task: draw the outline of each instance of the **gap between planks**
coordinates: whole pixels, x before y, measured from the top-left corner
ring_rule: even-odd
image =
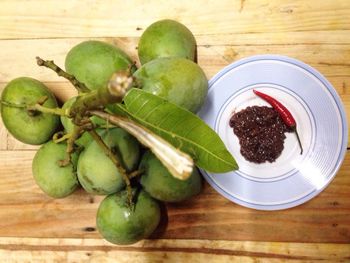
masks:
[[[253,44],[261,40],[252,38],[249,43],[245,41],[241,43],[232,43],[225,45],[218,45],[206,44],[198,46],[198,63],[204,70],[208,78],[214,75],[221,69],[229,64],[239,59],[253,55],[262,54],[279,54],[297,58],[314,67],[328,77],[348,76],[350,67],[350,44],[338,45],[315,43],[312,45],[307,44],[291,45],[270,41],[263,45],[259,45]],[[63,81],[52,71],[36,66],[35,57],[38,55],[45,59],[54,60],[59,66],[64,67],[64,59],[69,50],[77,44],[89,38],[72,38],[70,39],[54,39],[22,40],[0,41],[0,50],[6,50],[6,53],[0,53],[0,82],[6,82],[20,75],[31,76],[42,81]],[[118,46],[131,56],[132,60],[138,61],[136,46],[137,46],[137,39],[133,38],[93,38],[104,41]],[[325,34],[324,38],[328,38]]]
[[[325,260],[330,259],[335,260],[350,259],[350,244],[318,243],[298,243],[276,242],[235,241],[184,239],[171,239],[143,240],[133,245],[125,246],[116,246],[102,239],[94,239],[90,238],[84,239],[62,238],[22,238],[0,237],[0,249],[10,251],[19,251],[23,250],[32,251],[52,251],[56,252],[63,251],[67,252],[78,251],[98,251],[106,253],[113,251],[134,252],[169,252],[173,253],[175,252],[197,254],[240,256],[263,258],[315,260]]]
[[[349,19],[350,9],[348,2],[327,0],[321,1],[312,0],[308,1],[296,0],[292,4],[282,0],[239,1],[223,0],[218,2],[177,0],[170,5],[162,4],[157,1],[125,1],[121,3],[117,1],[107,0],[101,5],[97,0],[83,1],[61,1],[60,5],[50,1],[2,1],[2,7],[0,11],[0,35],[4,38],[49,37],[55,36],[59,37],[80,36],[93,37],[107,35],[116,36],[139,36],[143,28],[160,19],[174,19],[183,23],[195,34],[220,34],[254,32],[258,33],[262,32],[311,31],[320,30],[329,31],[343,29],[350,29]]]
[[[304,31],[273,32],[247,32],[239,33],[217,34],[196,34],[195,37],[197,46],[208,46],[212,45],[219,46],[225,46],[230,45],[234,46],[243,45],[251,46],[278,45],[316,45],[320,44],[341,45],[346,45],[350,44],[350,29],[348,30],[340,30]],[[138,43],[140,36],[110,36],[107,35],[103,36],[86,37],[82,36],[52,37],[12,38],[5,39],[0,37],[0,41],[36,41],[55,40],[60,41],[64,39],[69,40],[79,39],[83,41],[89,39],[93,39],[105,41],[109,39],[120,39],[129,42]]]

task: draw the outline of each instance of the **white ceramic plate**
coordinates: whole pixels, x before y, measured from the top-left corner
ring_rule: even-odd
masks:
[[[262,210],[274,210],[290,208],[301,204],[313,198],[325,188],[335,176],[344,158],[347,146],[347,125],[343,105],[332,85],[316,70],[300,61],[288,57],[276,55],[259,55],[237,61],[222,70],[210,80],[207,102],[200,111],[199,116],[218,133],[228,149],[235,158],[239,166],[239,170],[223,174],[215,174],[202,172],[208,183],[224,196],[234,202],[247,207]],[[239,142],[229,125],[229,120],[233,113],[252,105],[269,105],[251,91],[255,88],[281,101],[291,112],[296,120],[304,151],[301,156],[295,133],[287,133],[283,151],[280,157],[273,163],[256,164],[245,160],[240,153]]]

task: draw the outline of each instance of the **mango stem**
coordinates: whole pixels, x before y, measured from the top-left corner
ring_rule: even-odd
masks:
[[[35,115],[38,113],[44,113],[53,114],[61,116],[67,116],[68,114],[68,112],[67,111],[60,108],[50,108],[43,106],[42,105],[41,101],[39,101],[35,104],[34,105],[20,104],[8,102],[0,100],[0,104],[5,106],[10,107],[22,109],[26,109],[30,115]]]
[[[38,103],[27,107],[27,111],[32,112],[39,112],[44,113],[57,115],[62,116],[67,116],[67,111],[63,109],[59,108],[51,108],[45,107]]]
[[[36,57],[37,63],[39,66],[43,66],[48,68],[52,70],[58,74],[56,75],[63,77],[69,81],[70,81],[72,85],[76,88],[78,92],[88,92],[90,91],[86,86],[84,83],[82,83],[75,78],[76,77],[66,72],[55,64],[54,61],[44,60],[39,57]]]
[[[105,143],[95,130],[90,130],[89,133],[93,138],[95,141],[101,148],[106,155],[111,160],[118,170],[124,181],[125,182],[128,195],[128,199],[129,205],[132,205],[133,201],[132,200],[132,192],[131,183],[126,171],[122,165],[113,153],[112,151]]]
[[[75,142],[87,128],[86,126],[79,126],[75,125],[73,130],[71,134],[70,132],[70,135],[67,140],[66,157],[65,159],[61,160],[58,162],[59,166],[63,167],[69,165],[71,162],[71,156],[74,151],[74,144]]]

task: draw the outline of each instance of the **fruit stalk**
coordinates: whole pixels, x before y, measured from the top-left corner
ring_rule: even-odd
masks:
[[[121,71],[114,74],[111,78],[107,86],[98,89],[85,94],[77,98],[75,102],[71,107],[69,115],[73,117],[73,121],[76,125],[80,125],[81,120],[87,115],[87,111],[91,110],[102,109],[108,104],[117,103],[121,102],[127,92],[133,85],[133,78],[128,71]]]
[[[58,132],[54,134],[52,139],[54,143],[58,144],[58,143],[68,140],[71,136],[73,134],[69,133],[65,134],[65,132],[61,131],[59,132]]]
[[[105,112],[101,111],[90,111],[91,114],[99,117],[104,119],[117,126],[125,130],[138,139],[140,143],[147,147],[160,159],[163,164],[171,173],[175,177],[181,180],[186,180],[191,174],[193,170],[194,163],[192,158],[187,154],[180,151],[163,139],[155,134],[144,127],[138,124],[127,118],[119,116],[109,114]]]
[[[0,101],[0,105],[1,104],[8,107],[20,108],[25,109],[29,112],[38,112],[52,114],[56,115],[65,116],[67,115],[66,111],[60,108],[50,108],[42,106],[40,103],[37,103],[33,105],[19,104],[12,103],[4,101]]]
[[[74,126],[74,130],[73,131],[68,138],[67,143],[66,154],[66,158],[62,160],[59,161],[59,166],[62,167],[69,165],[71,162],[71,155],[73,154],[74,150],[74,145],[75,141],[79,138],[86,128],[86,126]]]
[[[79,91],[77,92],[88,92],[90,91],[86,86],[85,84],[80,82],[72,75],[66,72],[59,67],[53,62],[55,61],[44,60],[39,57],[36,57],[37,63],[39,66],[43,66],[48,68],[56,72],[58,76],[64,77],[65,78],[71,82],[74,87]]]
[[[110,159],[116,167],[121,175],[126,185],[126,187],[128,195],[128,199],[129,205],[132,205],[132,190],[130,180],[125,169],[124,168],[116,157],[111,150],[104,142],[95,130],[88,131],[92,137]]]
[[[62,116],[66,116],[67,114],[68,113],[64,110],[60,108],[48,108],[41,105],[37,103],[37,104],[30,106],[27,107],[27,110],[30,111],[36,111],[38,112],[52,114]]]

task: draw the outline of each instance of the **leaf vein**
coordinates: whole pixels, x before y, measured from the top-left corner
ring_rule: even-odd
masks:
[[[187,139],[187,138],[180,136],[182,135],[174,134],[176,135],[184,141],[202,150],[208,154],[208,155],[212,156],[216,159],[217,159],[230,166],[232,166],[232,163],[229,162],[217,155],[212,153],[202,146],[201,145]],[[162,127],[156,126],[150,123],[144,121],[133,114],[129,112],[129,113],[132,117],[136,119],[140,122],[145,124],[147,127],[147,125],[152,127],[152,128],[161,130],[164,134],[169,134],[172,138],[174,133],[168,131],[163,129]]]

